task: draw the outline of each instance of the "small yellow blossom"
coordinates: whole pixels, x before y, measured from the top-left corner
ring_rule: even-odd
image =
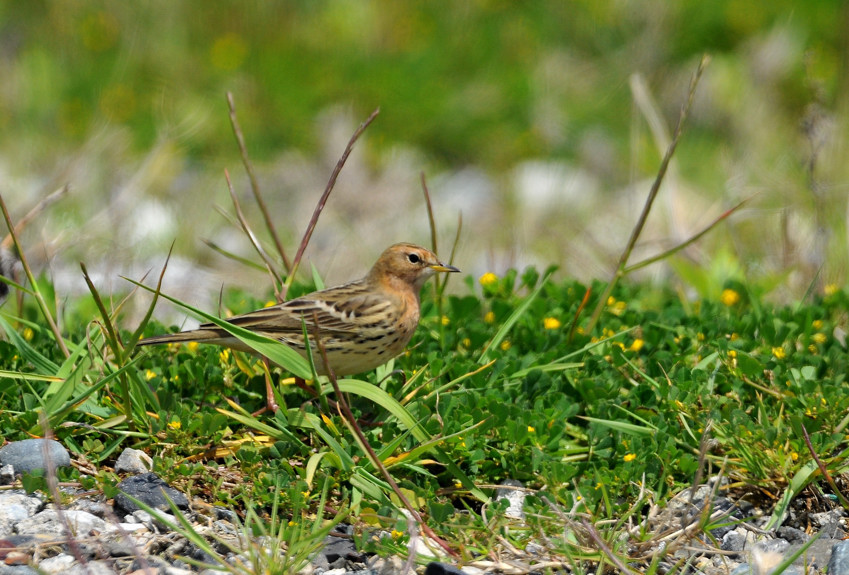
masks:
[[[739,335],[735,332],[730,334],[729,339],[731,341],[736,341],[738,338],[739,340]]]
[[[735,349],[734,351],[733,349],[728,351],[728,356],[733,359],[737,357],[737,353]]]
[[[28,327],[25,327],[23,331],[23,336],[25,340],[30,341],[32,340],[34,336],[34,332],[32,328]]]
[[[289,528],[290,527],[294,527],[296,524],[296,522],[292,520],[291,519],[288,523]]]
[[[812,354],[816,354],[818,350],[817,349],[816,345],[812,344],[811,343],[808,347],[808,351]]]
[[[219,358],[221,363],[227,363],[230,357],[230,349],[226,348],[223,348],[219,353]]]
[[[773,347],[772,350],[772,354],[775,358],[780,360],[785,358],[786,354],[785,350],[781,347]]]
[[[632,343],[629,348],[631,351],[638,352],[643,348],[644,344],[644,340],[637,338]]]
[[[576,333],[583,335],[585,332],[584,328],[582,326],[578,326],[576,329]]]
[[[169,428],[174,429],[172,430],[177,430],[181,429],[181,422],[179,421],[172,421],[167,424]]]
[[[393,529],[391,533],[392,538],[397,540],[398,539],[403,536],[403,532]]]
[[[697,332],[697,340],[701,342],[705,341],[705,336],[703,333],[699,332],[698,334]]]
[[[798,453],[794,451],[795,452],[791,452],[790,456],[793,461],[797,461],[799,457],[799,455]]]
[[[492,272],[488,272],[479,277],[479,281],[482,286],[488,286],[494,284],[498,281],[498,277]]]
[[[613,306],[616,302],[617,301],[613,296],[609,296],[607,301],[607,305],[609,306]]]
[[[633,453],[627,453],[623,458],[624,461],[627,462],[634,461],[632,460],[636,459],[636,455]]]
[[[443,326],[446,326],[450,324],[450,319],[448,316],[444,315],[443,315],[441,319],[441,322]]]
[[[529,426],[528,425],[527,430],[529,433],[533,433],[535,432],[535,428],[533,426]]]
[[[822,329],[823,325],[823,321],[818,319],[819,320],[814,320],[812,323],[812,327],[817,330],[818,330]]]
[[[157,376],[157,374],[152,370],[148,369],[145,373],[145,377],[146,381],[149,381]]]
[[[199,346],[199,344],[200,343],[192,341],[194,342],[188,342],[186,345],[190,352],[196,352]]]
[[[263,307],[268,308],[266,307],[271,307],[278,304],[279,303],[273,300],[269,300],[264,303]]]
[[[500,349],[503,351],[508,351],[511,347],[512,343],[508,340],[504,340],[500,345]]]
[[[720,300],[724,305],[728,307],[732,307],[740,301],[740,294],[736,291],[730,288],[726,288],[721,292]]]
[[[838,284],[827,284],[824,288],[824,292],[826,296],[830,296],[836,294],[839,289],[837,285]]]
[[[467,348],[471,347],[471,342],[470,338],[463,338],[461,342],[461,346],[465,348]]]
[[[555,330],[561,328],[561,322],[557,318],[551,317],[547,317],[543,319],[544,328],[547,330]]]
[[[812,335],[812,339],[815,343],[820,344],[824,344],[827,340],[827,336],[823,333],[819,332]]]
[[[485,323],[494,323],[495,319],[495,315],[493,311],[489,311],[485,314],[484,319]]]

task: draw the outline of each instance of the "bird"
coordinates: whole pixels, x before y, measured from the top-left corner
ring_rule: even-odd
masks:
[[[461,272],[458,268],[442,263],[431,250],[411,243],[397,243],[386,249],[363,278],[341,285],[313,292],[285,302],[229,318],[227,322],[285,343],[302,356],[307,357],[303,325],[309,335],[311,352],[317,374],[341,376],[367,372],[385,363],[403,352],[417,327],[420,315],[420,291],[426,281],[438,272]],[[139,346],[185,342],[209,343],[244,351],[252,351],[242,342],[213,323],[204,323],[196,329],[170,334],[157,335],[140,340]],[[316,328],[327,359],[326,365],[313,339]]]

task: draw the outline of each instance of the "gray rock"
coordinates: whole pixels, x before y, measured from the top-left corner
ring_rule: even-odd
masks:
[[[8,464],[0,466],[0,485],[9,485],[13,483],[15,478],[14,475],[14,467]]]
[[[116,461],[114,468],[116,473],[126,473],[139,474],[146,473],[152,470],[153,465],[153,461],[145,452],[130,448],[125,448]]]
[[[8,444],[0,449],[0,466],[12,465],[16,474],[38,470],[46,469],[44,454],[46,444],[47,456],[52,463],[53,467],[57,468],[70,466],[70,457],[68,451],[58,442],[54,440],[36,439],[28,439]]]
[[[102,561],[89,561],[84,565],[77,563],[75,564],[66,571],[62,572],[62,575],[113,575],[117,572],[106,562]]]
[[[189,507],[189,503],[186,497],[178,490],[170,486],[153,472],[132,476],[119,483],[117,487],[120,491],[114,498],[116,511],[121,515],[130,514],[140,509],[128,496],[129,495],[155,509],[169,511],[170,507],[165,495],[173,502],[178,509],[186,511]]]
[[[0,562],[0,575],[41,575],[40,573],[31,567],[25,565],[15,566],[6,565]]]
[[[38,569],[46,573],[58,575],[69,572],[70,568],[76,561],[74,557],[69,554],[62,553],[55,556],[44,559],[38,563]]]
[[[16,530],[20,534],[32,534],[42,535],[46,534],[59,535],[65,535],[65,524],[60,519],[57,511],[53,509],[48,509],[18,523]],[[68,524],[74,535],[78,537],[84,537],[93,532],[100,533],[113,530],[115,528],[103,520],[89,513],[82,511],[67,510],[63,512],[64,521]]]
[[[496,501],[498,501],[506,499],[509,503],[508,507],[505,512],[505,516],[516,519],[524,519],[525,515],[523,508],[525,499],[527,495],[525,491],[521,489],[512,489],[515,487],[521,488],[525,486],[519,481],[511,479],[507,479],[500,484],[504,486],[496,491]]]
[[[38,497],[30,496],[19,490],[7,492],[0,492],[0,537],[9,535],[15,532],[15,525],[19,522],[32,516],[39,511],[43,509],[44,504]]]
[[[745,548],[747,540],[746,535],[741,533],[737,530],[728,532],[724,535],[721,541],[721,551],[742,552]]]
[[[833,545],[830,559],[828,563],[828,571],[829,575],[849,575],[849,541],[841,541]]]

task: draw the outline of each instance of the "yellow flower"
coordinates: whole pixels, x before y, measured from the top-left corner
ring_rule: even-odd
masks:
[[[547,330],[555,330],[561,328],[561,322],[557,318],[551,317],[547,317],[543,319],[544,328]]]
[[[464,338],[461,342],[461,346],[465,348],[469,348],[471,346],[471,342],[470,338]]]
[[[736,291],[730,288],[726,288],[721,292],[720,300],[724,305],[728,307],[732,307],[740,301],[740,294]]]
[[[634,352],[638,352],[643,348],[644,344],[644,340],[637,338],[632,343],[629,349]]]
[[[798,453],[794,451],[795,452],[791,452],[790,456],[793,461],[797,461],[799,457],[799,455]]]
[[[177,430],[181,429],[181,422],[179,421],[172,421],[167,424],[169,428],[174,429],[172,430]]]
[[[607,305],[609,306],[613,306],[616,302],[617,301],[613,296],[609,296],[607,301]]]
[[[199,346],[199,342],[191,341],[193,342],[188,342],[186,345],[190,352],[196,352]]]
[[[827,336],[823,333],[819,332],[812,335],[812,339],[815,343],[820,344],[824,344],[827,340]]]
[[[728,356],[733,359],[737,357],[737,353],[735,349],[734,351],[733,349],[728,351]]]
[[[32,328],[28,327],[25,327],[23,331],[23,336],[26,341],[30,341],[32,340],[34,336],[34,332]]]
[[[149,369],[145,371],[145,377],[146,381],[149,381],[157,376],[157,374],[153,371]]]
[[[441,322],[443,326],[446,326],[450,324],[450,318],[447,316],[443,315],[441,319]]]
[[[535,432],[535,428],[533,426],[529,426],[528,425],[527,430],[529,433],[533,433]]]
[[[493,311],[489,311],[485,314],[484,319],[485,323],[494,323],[495,319],[495,315]]]
[[[510,349],[512,344],[509,340],[505,340],[500,344],[500,348],[502,351],[506,351]]]
[[[392,538],[397,540],[398,539],[403,536],[403,532],[393,529],[391,533]]]
[[[812,323],[812,327],[817,330],[818,330],[822,329],[823,325],[823,321],[818,319],[819,320],[814,320]]]
[[[221,363],[225,363],[228,362],[230,355],[230,349],[226,348],[223,348],[219,353],[219,358]]]
[[[772,350],[772,355],[777,359],[784,359],[786,355],[786,353],[783,347],[773,347]]]
[[[493,284],[497,282],[498,278],[495,274],[491,272],[487,272],[480,277],[479,281],[482,286],[488,286]]]
[[[636,455],[633,453],[627,453],[623,458],[624,461],[627,462],[634,461],[632,460],[636,459]]]
[[[824,287],[824,291],[825,295],[830,296],[836,294],[839,289],[837,285],[832,283],[833,284],[828,284]]]

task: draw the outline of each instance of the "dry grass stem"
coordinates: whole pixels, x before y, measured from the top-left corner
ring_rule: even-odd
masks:
[[[287,272],[291,271],[291,263],[283,247],[278,235],[269,211],[265,203],[251,162],[249,158],[243,134],[237,118],[233,96],[231,92],[227,92],[226,96],[228,103],[230,122],[239,147],[244,166],[248,175],[252,191],[264,219],[267,228]]]
[[[342,155],[333,170],[325,190],[316,206],[300,244],[294,260],[289,270],[289,276],[283,287],[283,298],[292,284],[301,260],[315,228],[319,217],[334,187],[339,174],[351,152],[354,145],[364,131],[373,121],[379,113],[379,108],[376,108],[371,114],[357,129],[351,137]]]

